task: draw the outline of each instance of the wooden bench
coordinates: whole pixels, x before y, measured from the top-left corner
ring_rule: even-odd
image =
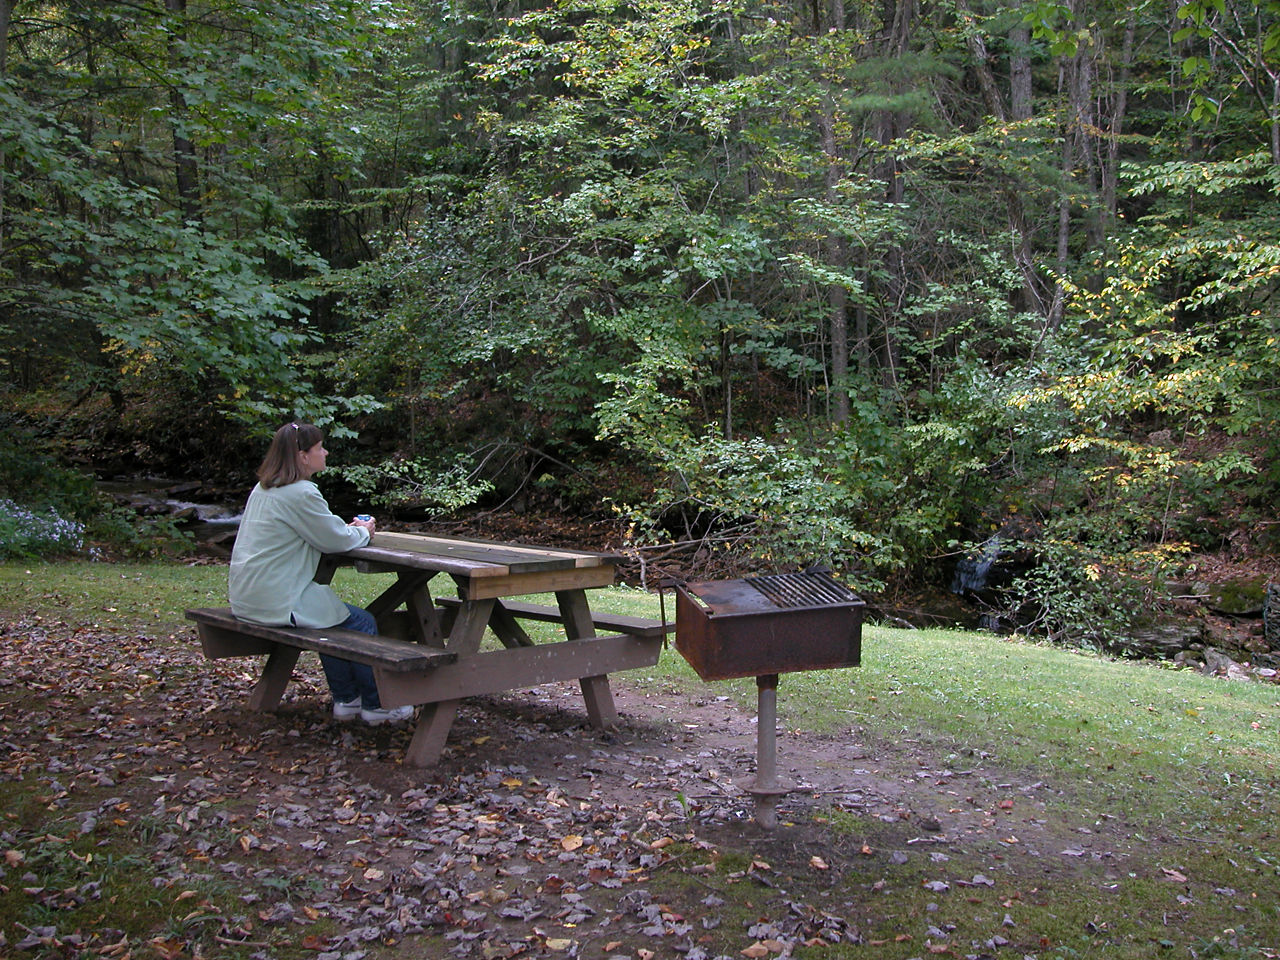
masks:
[[[649,639],[663,636],[675,630],[675,623],[627,615],[618,615],[591,611],[590,618],[593,626],[614,632]],[[501,599],[500,603],[503,610],[513,618],[556,623],[563,623],[563,613],[556,607]],[[446,609],[456,609],[462,604],[460,599],[453,597],[435,597],[436,606]]]
[[[457,660],[453,653],[398,639],[335,628],[318,629],[261,625],[237,619],[228,608],[196,608],[185,611],[186,618],[195,621],[205,657],[209,659],[267,655],[268,660],[249,700],[249,708],[257,710],[272,710],[278,705],[301,651],[310,650],[375,667],[393,673],[419,673]]]

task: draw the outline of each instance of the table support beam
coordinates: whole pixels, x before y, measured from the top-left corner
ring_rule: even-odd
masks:
[[[250,696],[248,704],[249,709],[257,711],[272,711],[278,706],[296,665],[301,651],[297,648],[275,645],[265,664],[261,675]]]

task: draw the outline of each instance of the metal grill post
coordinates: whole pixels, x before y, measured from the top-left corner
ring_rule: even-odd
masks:
[[[757,758],[756,781],[746,789],[755,796],[755,817],[758,824],[765,829],[773,829],[777,822],[776,808],[779,798],[788,792],[787,788],[780,786],[777,779],[776,756],[776,713],[778,674],[757,676],[758,703],[757,722]]]

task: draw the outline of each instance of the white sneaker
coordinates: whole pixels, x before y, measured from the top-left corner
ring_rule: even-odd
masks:
[[[360,709],[360,717],[365,723],[375,726],[387,723],[394,724],[406,722],[413,717],[414,709],[413,705],[406,705],[394,708]]]
[[[333,715],[336,720],[351,720],[362,713],[361,698],[358,696],[352,700],[345,702],[335,701],[333,705]]]

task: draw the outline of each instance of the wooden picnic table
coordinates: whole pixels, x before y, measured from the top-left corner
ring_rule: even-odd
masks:
[[[590,722],[599,728],[614,725],[617,717],[607,674],[657,663],[664,637],[674,626],[645,618],[592,614],[586,591],[614,583],[617,555],[413,534],[378,532],[368,546],[323,558],[316,580],[327,583],[340,566],[352,564],[364,572],[394,572],[396,580],[367,606],[379,624],[379,633],[448,654],[419,669],[392,669],[373,665],[382,706],[422,705],[405,762],[423,767],[438,760],[462,698],[550,682],[578,679]],[[561,624],[564,642],[535,643],[519,622],[531,619]],[[512,596],[553,594],[555,607],[512,601]],[[491,629],[502,645],[499,649],[481,650],[486,629]],[[433,599],[433,580],[442,576],[453,589]],[[610,632],[597,635],[597,626]]]

